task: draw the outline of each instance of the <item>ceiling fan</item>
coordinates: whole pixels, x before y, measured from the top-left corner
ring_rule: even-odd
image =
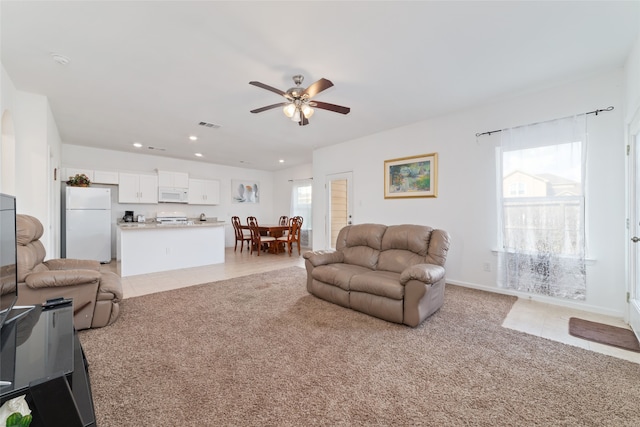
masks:
[[[305,78],[301,75],[296,75],[292,77],[296,86],[288,89],[286,92],[281,90],[257,81],[251,81],[249,84],[271,91],[280,95],[287,99],[287,101],[251,110],[251,113],[258,113],[275,108],[282,107],[285,115],[295,121],[301,126],[308,125],[308,120],[314,112],[313,108],[323,109],[343,114],[349,114],[350,108],[333,104],[311,100],[317,94],[333,86],[333,83],[329,80],[322,78],[305,89],[300,86]]]

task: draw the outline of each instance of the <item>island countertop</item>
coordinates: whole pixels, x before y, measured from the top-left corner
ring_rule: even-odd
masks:
[[[187,223],[177,224],[160,223],[155,221],[149,221],[141,223],[135,222],[118,222],[117,225],[121,230],[142,230],[146,229],[148,230],[172,228],[187,228],[218,227],[225,225],[225,221],[202,221],[195,219],[197,220],[188,220]]]

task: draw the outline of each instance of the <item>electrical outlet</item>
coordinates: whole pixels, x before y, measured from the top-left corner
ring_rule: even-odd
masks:
[[[491,271],[491,267],[490,263],[486,262],[487,263],[483,263],[483,270],[487,272],[490,272]]]

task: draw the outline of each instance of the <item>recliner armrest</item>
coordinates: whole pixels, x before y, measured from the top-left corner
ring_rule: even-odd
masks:
[[[100,262],[93,260],[69,259],[51,259],[43,262],[50,270],[77,270],[82,269],[100,271]]]
[[[100,300],[115,300],[120,301],[123,297],[123,293],[121,281],[120,277],[116,274],[112,272],[105,272],[101,274],[100,282],[97,299]]]
[[[25,279],[26,285],[33,289],[41,288],[67,286],[78,285],[98,282],[101,276],[100,272],[92,270],[82,269],[77,270],[68,270],[48,271],[29,274]]]
[[[322,250],[320,251],[315,251],[305,252],[303,255],[304,258],[310,261],[313,266],[316,267],[322,265],[330,264],[335,263],[340,263],[344,261],[344,256],[343,252],[339,251],[330,251]]]
[[[442,279],[445,275],[445,269],[441,266],[430,264],[417,264],[407,268],[400,274],[400,284],[404,285],[411,280],[417,280],[425,283],[426,284],[432,284]]]

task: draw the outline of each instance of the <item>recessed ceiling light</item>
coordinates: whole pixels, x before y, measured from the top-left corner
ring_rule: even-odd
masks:
[[[53,60],[57,63],[61,65],[66,65],[70,63],[70,59],[67,57],[66,56],[55,53],[51,53],[51,56]]]
[[[191,141],[195,141],[199,138],[198,137],[194,135],[190,135],[192,136],[189,136],[189,138]]]
[[[286,161],[284,159],[280,159],[279,162],[279,163],[283,163]]]
[[[201,153],[195,153],[195,156],[199,157],[203,157],[203,154]]]
[[[140,144],[142,143],[137,142],[133,143],[133,146],[137,148],[140,148],[144,145]]]

